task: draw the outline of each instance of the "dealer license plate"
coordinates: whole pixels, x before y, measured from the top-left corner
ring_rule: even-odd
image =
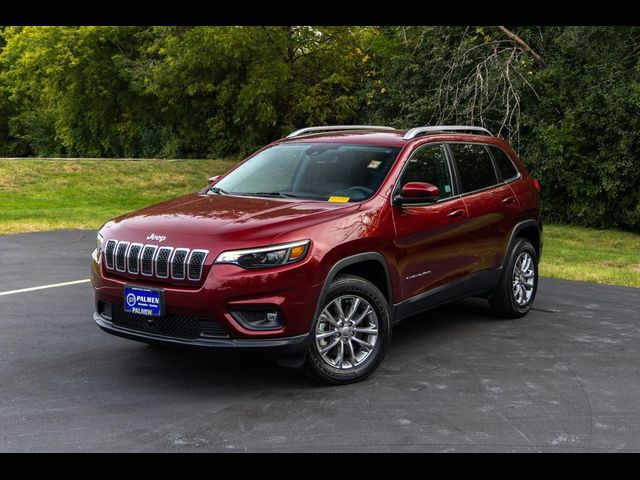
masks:
[[[124,291],[124,306],[126,312],[148,316],[153,316],[158,317],[163,315],[164,309],[164,290],[133,286],[125,286]]]

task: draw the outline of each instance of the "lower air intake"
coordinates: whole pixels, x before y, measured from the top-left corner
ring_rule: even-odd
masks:
[[[100,313],[103,317],[111,320],[114,325],[136,331],[169,337],[185,339],[196,339],[201,337],[214,338],[228,338],[227,333],[221,325],[214,321],[189,316],[170,313],[162,317],[150,317],[126,312],[121,304],[102,303]]]

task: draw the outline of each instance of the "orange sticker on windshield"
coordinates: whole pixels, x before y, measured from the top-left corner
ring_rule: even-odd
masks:
[[[350,197],[338,196],[330,196],[328,200],[330,202],[342,203],[346,203],[349,201]]]

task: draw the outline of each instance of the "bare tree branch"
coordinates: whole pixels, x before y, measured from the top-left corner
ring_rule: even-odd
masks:
[[[469,44],[463,37],[459,47],[451,59],[448,70],[443,73],[436,91],[436,110],[432,119],[441,124],[451,123],[476,124],[495,130],[497,134],[506,138],[518,149],[520,130],[520,109],[522,89],[528,89],[539,96],[527,78],[527,72],[522,72],[521,55],[529,55],[522,46],[510,40],[494,40],[477,45]]]
[[[501,30],[505,35],[517,44],[524,50],[531,54],[536,61],[543,67],[546,67],[546,64],[540,55],[536,52],[520,37],[510,30],[503,26],[496,27]]]

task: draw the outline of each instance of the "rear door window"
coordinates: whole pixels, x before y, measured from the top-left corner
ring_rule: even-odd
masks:
[[[449,145],[454,157],[459,173],[463,192],[467,193],[497,185],[498,180],[492,159],[484,145],[478,144],[451,143]]]

